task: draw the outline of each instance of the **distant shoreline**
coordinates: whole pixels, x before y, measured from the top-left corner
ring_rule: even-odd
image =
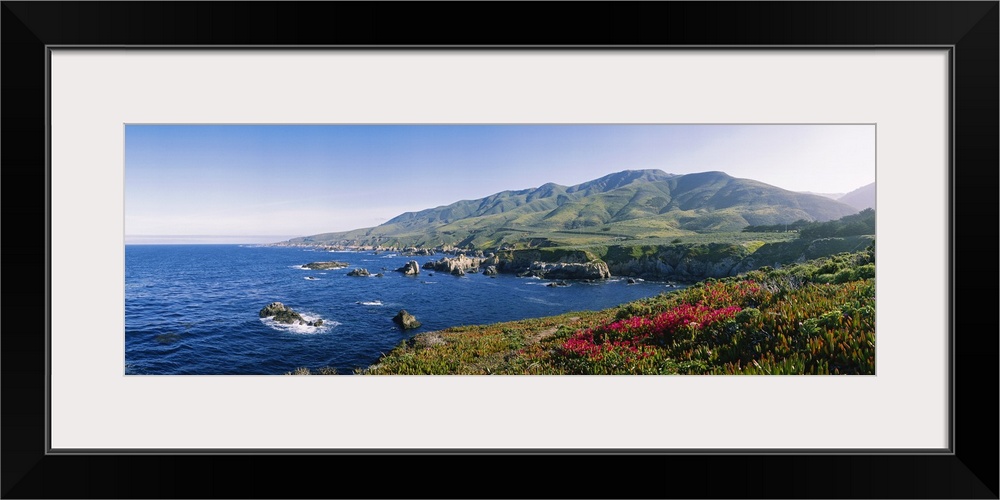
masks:
[[[159,244],[275,244],[297,237],[286,235],[240,235],[236,236],[222,235],[125,235],[124,240],[126,245]]]

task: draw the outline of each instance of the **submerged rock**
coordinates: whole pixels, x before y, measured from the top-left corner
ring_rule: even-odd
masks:
[[[559,281],[557,282],[553,282],[546,285],[548,287],[565,287],[570,285],[565,281]]]
[[[337,269],[344,268],[349,266],[349,264],[345,262],[331,261],[325,262],[313,262],[303,265],[302,267],[307,269],[316,270],[322,270]]]
[[[358,268],[351,271],[346,276],[365,277],[371,276],[368,270],[363,268]]]
[[[405,310],[400,310],[397,314],[392,320],[404,330],[419,328],[421,324],[413,315],[409,313]]]

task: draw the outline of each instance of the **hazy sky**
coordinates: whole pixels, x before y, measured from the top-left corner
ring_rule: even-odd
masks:
[[[500,191],[533,188],[549,182],[570,186],[626,169],[657,169],[676,174],[721,170],[735,177],[754,179],[790,190],[842,194],[875,181],[875,130],[874,125],[329,125],[258,126],[254,125],[127,125],[125,132],[125,218],[126,242],[182,241],[162,235],[215,236],[201,241],[262,243],[306,235],[375,226],[399,214],[486,196]]]

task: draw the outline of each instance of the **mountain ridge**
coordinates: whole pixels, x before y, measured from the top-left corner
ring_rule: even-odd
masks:
[[[755,180],[735,178],[719,170],[686,174],[671,174],[655,169],[618,171],[571,187],[550,182],[534,188],[501,191],[485,197],[401,214],[378,226],[347,231],[320,234],[287,240],[286,244],[387,247],[433,247],[484,248],[504,245],[543,246],[625,238],[649,238],[705,232],[737,231],[748,225],[788,223],[798,220],[825,221],[856,213],[853,207],[821,196],[790,191]]]
[[[876,209],[876,183],[874,182],[858,188],[838,198],[839,201],[860,210],[868,208]]]

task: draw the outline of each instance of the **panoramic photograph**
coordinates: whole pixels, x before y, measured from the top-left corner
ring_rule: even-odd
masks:
[[[124,126],[125,375],[876,375],[875,301],[876,183],[874,124],[729,125],[523,124],[503,125],[203,125],[131,124]]]

